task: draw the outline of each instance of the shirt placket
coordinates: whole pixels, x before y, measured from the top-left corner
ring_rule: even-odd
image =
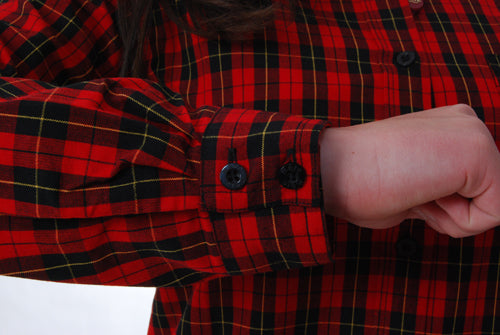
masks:
[[[356,2],[360,11],[364,11],[365,21],[360,19],[363,33],[369,44],[377,47],[370,51],[370,60],[373,71],[374,113],[374,119],[381,119],[402,114],[417,112],[432,107],[431,85],[428,64],[428,55],[422,42],[423,36],[417,28],[416,19],[423,9],[423,2],[414,3],[419,0],[375,0]],[[385,240],[385,244],[372,243],[371,257],[385,260],[378,263],[372,260],[372,266],[380,264],[367,279],[361,275],[363,270],[363,260],[360,256],[356,263],[357,272],[354,276],[355,284],[354,292],[396,292],[399,294],[382,294],[377,301],[374,295],[368,294],[366,304],[374,307],[369,310],[370,314],[381,328],[404,329],[410,326],[415,320],[412,316],[413,310],[416,306],[425,302],[419,296],[419,286],[411,274],[419,271],[419,263],[414,261],[421,257],[424,234],[423,223],[408,220],[393,230],[373,232],[376,236],[371,241]],[[365,243],[360,234],[357,241],[352,240],[348,242],[352,248],[356,244],[358,249],[362,249]],[[424,329],[428,326],[423,323],[418,326]]]

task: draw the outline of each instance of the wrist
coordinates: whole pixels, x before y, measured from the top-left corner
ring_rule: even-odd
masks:
[[[357,154],[350,149],[349,138],[349,127],[345,128],[329,128],[324,130],[320,135],[320,160],[321,182],[323,193],[323,199],[326,213],[342,218],[343,211],[342,209],[348,195],[342,192],[343,186],[347,183],[350,178],[348,173],[349,155],[347,151],[351,150],[351,156]]]

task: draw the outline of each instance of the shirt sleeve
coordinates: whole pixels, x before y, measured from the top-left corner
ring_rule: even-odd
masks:
[[[85,40],[87,33],[99,45],[111,45],[114,37],[107,41],[102,36],[116,36],[107,32],[97,37],[93,30],[80,29],[74,36],[44,34],[37,43],[32,37],[48,29],[47,22],[59,22],[54,13],[67,20],[68,12],[75,16],[70,22],[83,21],[77,13],[87,13],[89,8],[47,8],[47,3],[37,8],[28,2],[12,1],[0,7],[1,14],[25,20],[23,34],[14,35],[2,34],[1,58],[11,55],[5,66],[13,75],[0,78],[0,214],[0,274],[51,280],[99,284],[168,286],[188,285],[208,276],[260,272],[321,264],[331,261],[321,202],[318,139],[325,122],[261,111],[230,109],[209,106],[193,109],[186,107],[182,97],[157,83],[137,78],[106,78],[77,81],[78,66],[56,67],[63,51],[51,52],[38,64],[26,65],[20,47],[22,39],[39,52],[47,41],[67,51],[75,47],[75,40]],[[95,68],[96,60],[86,73],[109,71],[116,65],[113,58]],[[102,14],[101,22],[107,22],[111,15],[104,2],[95,11]],[[239,181],[238,188],[228,187],[228,178]],[[227,174],[227,166],[236,167],[237,176]],[[51,73],[42,72],[45,62],[50,62]],[[281,178],[283,174],[292,178],[292,186]]]

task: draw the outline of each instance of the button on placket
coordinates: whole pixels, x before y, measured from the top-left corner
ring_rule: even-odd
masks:
[[[405,68],[409,67],[415,63],[417,59],[417,53],[413,51],[401,51],[403,52],[399,52],[396,56],[396,64],[400,66]]]
[[[422,0],[408,0],[409,2],[409,7],[415,12],[419,11],[423,6],[424,5],[424,1]]]
[[[401,257],[406,258],[410,258],[416,255],[418,251],[418,244],[413,238],[409,237],[403,237],[396,242],[396,251],[398,256]]]

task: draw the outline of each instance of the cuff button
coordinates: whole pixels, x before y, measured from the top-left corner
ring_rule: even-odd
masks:
[[[282,186],[289,189],[298,189],[304,185],[306,177],[306,173],[304,168],[300,165],[294,162],[289,162],[282,166],[279,171],[279,181]]]
[[[220,173],[220,179],[223,185],[227,188],[231,190],[237,190],[243,188],[247,181],[247,175],[246,171],[243,166],[236,163],[229,163],[223,167]]]

